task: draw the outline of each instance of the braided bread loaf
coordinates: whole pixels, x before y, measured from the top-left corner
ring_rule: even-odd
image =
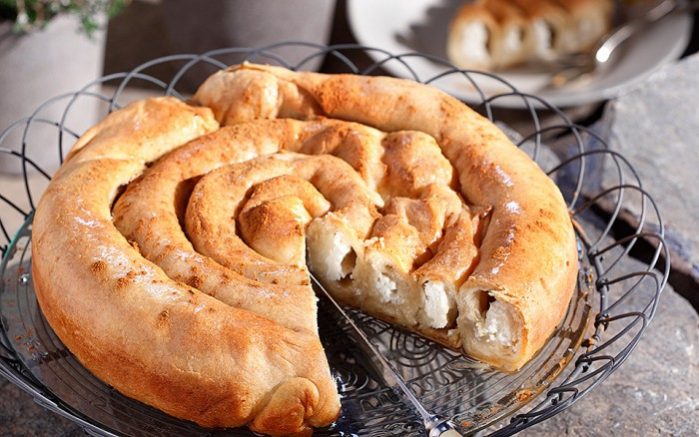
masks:
[[[560,321],[573,291],[577,268],[575,237],[563,198],[551,180],[486,119],[434,88],[399,79],[292,72],[281,68],[245,64],[215,74],[205,82],[194,97],[195,107],[167,97],[145,100],[116,111],[80,138],[44,194],[34,217],[33,270],[37,296],[45,316],[63,342],[89,370],[121,392],[175,416],[213,427],[248,426],[253,430],[277,435],[302,434],[333,421],[339,412],[339,399],[317,333],[315,297],[310,286],[306,262],[337,298],[506,370],[517,370],[538,351]]]

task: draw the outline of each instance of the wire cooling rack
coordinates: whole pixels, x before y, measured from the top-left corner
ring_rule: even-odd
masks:
[[[349,312],[373,344],[392,362],[420,401],[442,417],[449,418],[464,435],[481,431],[495,435],[510,435],[563,411],[585,395],[620,366],[636,346],[652,317],[669,272],[669,261],[661,272],[655,269],[661,254],[668,260],[662,224],[657,208],[627,159],[608,148],[600,137],[569,120],[564,113],[538,97],[522,93],[493,74],[458,69],[441,59],[415,53],[395,55],[376,48],[353,45],[323,46],[299,42],[287,42],[261,48],[228,48],[197,55],[174,55],[152,60],[131,71],[105,76],[76,91],[47,100],[34,113],[0,133],[0,152],[18,163],[24,188],[22,199],[0,187],[0,249],[3,259],[0,268],[0,373],[30,394],[39,404],[81,425],[87,432],[97,435],[252,435],[244,429],[210,431],[177,419],[125,397],[92,376],[61,343],[41,315],[32,288],[30,251],[32,211],[51,171],[43,162],[51,155],[57,166],[84,128],[79,117],[72,116],[81,104],[97,104],[103,116],[127,103],[125,90],[145,86],[162,94],[187,98],[187,80],[243,60],[276,64],[297,70],[322,57],[348,73],[376,75],[390,62],[416,81],[439,86],[440,80],[454,75],[479,92],[480,101],[471,105],[496,123],[497,104],[504,99],[521,99],[531,120],[531,132],[524,136],[507,131],[518,146],[524,149],[560,186],[575,221],[579,245],[580,271],[577,290],[562,324],[540,353],[520,371],[510,374],[495,372],[468,358],[353,310]],[[350,328],[321,300],[319,311],[320,333],[343,399],[343,414],[331,428],[316,431],[316,435],[425,435],[424,425],[402,396],[388,387],[349,334]],[[638,226],[630,235],[611,236],[622,210],[635,197],[643,206]],[[656,242],[653,258],[642,270],[629,270],[624,260],[640,239]],[[602,189],[597,179],[587,176],[601,160],[611,163],[617,183]],[[443,67],[443,72],[433,77],[418,77],[410,62],[423,57]],[[292,64],[277,54],[277,50],[290,46],[306,49],[308,55]],[[570,143],[566,153],[553,154],[543,143],[563,137]],[[483,82],[499,82],[510,91],[490,96],[480,89]],[[31,141],[34,131],[50,129],[53,141],[36,144]],[[599,217],[593,209],[598,200],[614,204],[611,214]],[[378,61],[359,66],[349,58],[369,53]],[[553,115],[555,122],[543,127],[540,117],[542,109]],[[649,216],[662,225],[651,230],[645,223]],[[168,81],[155,76],[153,72],[170,71]]]

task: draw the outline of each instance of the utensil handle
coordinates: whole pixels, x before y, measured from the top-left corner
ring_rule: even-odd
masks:
[[[310,279],[314,286],[332,305],[347,323],[351,326],[360,347],[365,350],[371,363],[374,364],[388,386],[394,389],[401,391],[423,419],[429,422],[433,416],[429,413],[416,396],[407,385],[401,376],[391,364],[373,344],[359,327],[314,275],[309,272]]]
[[[427,430],[427,437],[464,437],[459,432],[455,430],[452,423],[448,420],[443,419],[438,416],[432,416],[424,422]]]
[[[644,26],[654,23],[666,17],[672,13],[683,12],[689,12],[699,10],[699,0],[684,1],[670,0],[665,0],[660,3],[646,12],[643,16],[630,21],[613,30],[593,52],[595,55],[595,61],[599,64],[607,62],[614,50]]]
[[[441,437],[463,437],[460,433],[455,430],[451,429],[453,430],[448,430],[438,435]]]

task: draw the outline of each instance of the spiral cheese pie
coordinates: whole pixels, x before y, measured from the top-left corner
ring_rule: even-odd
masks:
[[[169,97],[143,100],[113,113],[79,139],[43,196],[34,216],[33,268],[37,297],[46,318],[64,343],[88,369],[121,392],[175,416],[213,427],[243,426],[273,435],[302,434],[333,422],[339,411],[339,400],[317,332],[315,299],[305,262],[338,299],[507,370],[517,370],[538,351],[561,319],[573,290],[577,269],[574,232],[562,196],[551,180],[492,124],[456,100],[429,86],[392,78],[298,73],[274,67],[245,64],[215,74],[200,87],[191,105]]]
[[[533,59],[551,60],[562,55],[590,50],[594,45],[610,28],[614,5],[613,0],[477,0],[466,3],[452,20],[447,41],[447,53],[452,62],[462,68],[484,69],[488,70],[506,68]]]

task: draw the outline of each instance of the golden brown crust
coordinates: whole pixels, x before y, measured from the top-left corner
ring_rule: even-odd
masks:
[[[362,180],[346,162],[332,156],[309,156],[292,153],[286,153],[257,158],[241,163],[224,167],[205,175],[192,192],[186,216],[186,227],[196,247],[203,253],[220,262],[230,258],[230,248],[235,246],[250,250],[254,249],[278,263],[305,265],[305,228],[312,218],[319,217],[332,210],[335,216],[352,224],[358,234],[367,234],[377,216],[376,207],[381,201],[375,193],[368,190]],[[306,206],[293,204],[305,196]],[[240,225],[242,238],[237,237],[236,224]],[[317,209],[308,203],[324,204]],[[280,181],[285,184],[284,189],[275,185]],[[221,244],[224,237],[229,236],[225,244]],[[307,218],[298,216],[307,213]],[[272,193],[261,193],[271,189]],[[249,213],[262,210],[256,214]],[[244,238],[250,247],[245,245]]]
[[[80,151],[72,154],[46,190],[34,217],[33,270],[38,300],[49,323],[75,356],[98,377],[126,394],[175,416],[213,427],[241,426],[248,423],[253,429],[272,434],[289,434],[309,431],[311,426],[327,425],[338,415],[339,400],[315,329],[288,328],[257,314],[231,306],[168,277],[159,267],[144,259],[113,226],[109,208],[119,186],[127,183],[144,170],[145,164],[183,143],[217,127],[208,110],[190,107],[173,99],[153,99],[137,103],[115,113],[89,132],[89,141],[82,141]],[[315,325],[315,312],[305,315]]]
[[[220,90],[237,86],[237,75],[257,75],[273,89],[265,91],[275,99],[259,102],[264,110],[258,113],[273,119],[286,110],[285,91],[294,89],[292,96],[303,95],[313,99],[303,111],[297,107],[298,99],[289,100],[295,112],[304,112],[366,124],[388,132],[403,130],[418,130],[433,137],[458,174],[460,192],[470,205],[491,207],[490,223],[481,243],[479,262],[460,290],[491,290],[498,298],[516,308],[521,322],[520,330],[521,340],[517,350],[500,356],[479,356],[483,360],[502,368],[517,369],[533,356],[550,335],[566,309],[575,284],[577,265],[575,236],[565,203],[557,187],[525,153],[514,147],[504,134],[481,116],[435,88],[423,87],[401,79],[340,75],[327,76],[313,73],[294,73],[281,68],[255,65],[243,65],[215,75],[204,84],[195,97],[201,103],[213,108],[216,113],[228,115],[218,121],[225,124],[243,121],[249,112],[244,102],[222,99]]]
[[[305,270],[295,266],[283,267],[267,260],[255,252],[236,244],[235,235],[223,235],[218,242],[220,247],[226,247],[229,255],[225,262],[217,262],[195,250],[190,240],[180,227],[180,221],[184,219],[186,202],[193,187],[193,181],[218,167],[247,160],[252,157],[276,152],[281,148],[289,147],[310,134],[299,123],[288,119],[227,127],[195,139],[162,158],[145,171],[140,179],[130,184],[114,206],[114,221],[120,232],[129,240],[137,243],[142,255],[159,265],[170,277],[193,286],[231,305],[264,315],[281,324],[292,328],[315,329],[315,298],[308,290]],[[298,317],[299,311],[308,317]]]
[[[310,251],[324,255],[345,244],[331,290],[353,304],[351,282],[393,293],[397,282],[410,288],[411,311],[376,301],[365,309],[452,347],[463,344],[467,352],[503,369],[517,369],[535,354],[557,325],[570,299],[577,269],[574,234],[562,196],[550,179],[488,121],[437,89],[397,79],[293,72],[279,68],[246,64],[212,76],[194,98],[209,109],[190,106],[170,98],[150,99],[115,112],[80,139],[42,197],[34,218],[33,269],[39,303],[54,331],[85,366],[121,392],[175,415],[208,426],[249,426],[252,430],[278,435],[308,434],[312,427],[328,425],[338,414],[339,401],[317,333],[315,299],[308,281],[303,244],[312,246]],[[506,306],[516,324],[516,344],[503,352],[491,353],[477,347],[487,341],[475,335],[466,339],[452,312],[468,310],[468,299],[487,295]],[[418,308],[430,291],[447,300],[434,305],[445,320],[431,321],[426,308]],[[333,156],[301,157],[295,153]],[[124,184],[126,191],[111,205]],[[380,276],[385,267],[393,276]]]

